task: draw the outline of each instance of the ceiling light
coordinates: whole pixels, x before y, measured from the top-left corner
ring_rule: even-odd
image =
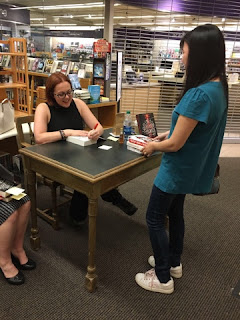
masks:
[[[67,9],[71,9],[80,8],[84,9],[85,8],[102,7],[104,6],[103,2],[95,2],[91,3],[81,4],[76,4],[58,5],[53,6],[51,5],[47,6],[45,5],[37,6],[19,7],[9,8],[12,10],[32,9],[50,10]]]
[[[30,18],[30,20],[34,21],[47,20],[47,18]]]

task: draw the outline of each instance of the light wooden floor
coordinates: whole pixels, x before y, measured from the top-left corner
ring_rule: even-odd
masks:
[[[220,154],[220,157],[240,157],[240,144],[230,144],[224,143],[222,146]]]

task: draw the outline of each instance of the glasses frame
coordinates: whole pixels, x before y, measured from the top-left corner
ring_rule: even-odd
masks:
[[[58,94],[54,93],[54,95],[58,97],[59,99],[63,99],[68,95],[69,96],[73,96],[74,91],[72,90],[68,90],[70,91],[60,93],[60,94]],[[63,95],[61,98],[60,95],[61,94],[62,95],[63,93]],[[70,93],[67,92],[71,91],[70,92]]]

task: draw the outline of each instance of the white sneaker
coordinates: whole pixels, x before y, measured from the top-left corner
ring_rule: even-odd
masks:
[[[181,278],[182,276],[182,265],[180,262],[180,266],[175,267],[171,267],[170,270],[170,275],[175,278]],[[148,258],[148,262],[154,269],[155,265],[155,261],[154,256],[151,256]]]
[[[155,271],[153,268],[145,273],[140,273],[136,274],[135,279],[138,285],[147,290],[150,291],[161,293],[170,294],[174,291],[174,282],[172,278],[166,283],[161,283],[158,279],[155,273]]]

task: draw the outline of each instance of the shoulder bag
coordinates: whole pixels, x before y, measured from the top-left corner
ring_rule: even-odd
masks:
[[[0,134],[4,133],[14,128],[15,127],[14,118],[14,108],[9,100],[7,98],[3,100],[2,101],[0,104]]]

